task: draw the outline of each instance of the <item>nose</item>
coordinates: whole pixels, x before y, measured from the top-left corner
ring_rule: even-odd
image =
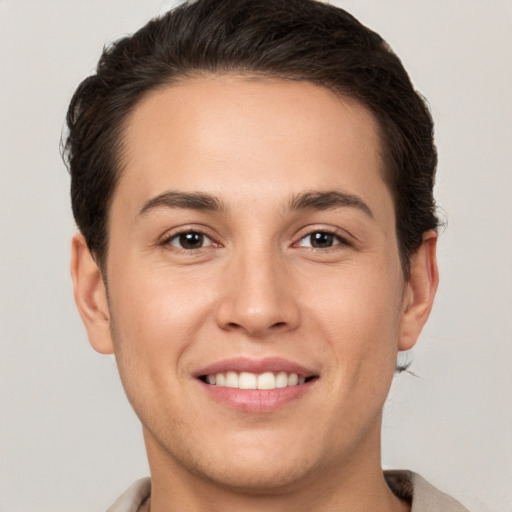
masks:
[[[292,331],[296,329],[300,323],[300,310],[294,285],[293,274],[279,255],[271,255],[265,254],[258,258],[254,253],[250,255],[243,255],[231,261],[229,266],[226,285],[216,309],[216,321],[220,328],[229,331],[241,332],[250,337],[263,338],[274,334]]]

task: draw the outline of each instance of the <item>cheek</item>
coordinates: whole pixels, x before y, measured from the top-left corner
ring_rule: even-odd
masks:
[[[307,302],[316,304],[320,314],[322,310],[337,324],[338,315],[343,315],[343,320],[339,317],[339,322],[344,322],[346,327],[368,329],[373,326],[377,328],[396,323],[400,315],[401,298],[403,291],[403,283],[398,265],[386,265],[386,261],[378,261],[372,266],[349,264],[341,268],[327,269],[321,272],[305,276],[302,287],[309,289],[304,291],[304,296],[308,298]],[[354,320],[347,323],[347,317]]]
[[[146,272],[138,271],[123,275],[123,269],[121,265],[112,275],[111,284],[111,312],[112,334],[117,364],[121,380],[127,396],[138,416],[144,424],[148,424],[148,418],[167,417],[174,417],[176,414],[164,414],[160,409],[168,407],[168,404],[182,404],[179,382],[184,370],[183,362],[201,327],[205,314],[207,297],[196,293],[195,288],[187,286],[181,280],[164,275],[160,272]]]
[[[337,274],[333,272],[321,279],[317,276],[315,294],[309,296],[308,305],[311,317],[316,319],[316,324],[330,342],[330,350],[332,350],[333,364],[346,369],[346,373],[354,374],[358,371],[374,372],[380,375],[394,368],[398,346],[400,319],[401,296],[403,287],[400,270],[396,271],[393,266],[383,266],[380,271],[375,270],[360,271],[356,268],[347,268]]]
[[[177,368],[177,361],[187,349],[194,337],[193,333],[199,329],[206,315],[210,299],[207,293],[200,293],[194,283],[187,282],[178,275],[171,275],[158,269],[145,271],[139,267],[136,271],[124,272],[122,265],[112,273],[110,297],[114,344],[119,363],[149,367],[150,373],[156,377],[158,370],[164,368],[170,377],[173,373],[167,370]]]

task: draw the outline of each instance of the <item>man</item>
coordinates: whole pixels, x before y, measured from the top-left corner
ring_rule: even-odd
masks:
[[[429,315],[438,283],[436,260],[437,221],[432,193],[436,163],[430,115],[399,61],[383,40],[342,10],[311,0],[202,0],[185,4],[104,50],[96,74],[83,81],[69,107],[66,150],[71,176],[73,210],[80,232],[73,238],[72,269],[76,302],[94,349],[115,354],[125,391],[142,424],[152,480],[139,481],[111,507],[110,511],[253,511],[461,511],[466,509],[412,473],[381,471],[380,444],[382,409],[396,365],[397,352],[413,347]]]

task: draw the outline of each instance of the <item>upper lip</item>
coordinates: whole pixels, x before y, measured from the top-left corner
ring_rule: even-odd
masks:
[[[278,357],[259,359],[254,359],[241,357],[222,360],[211,364],[202,368],[193,374],[196,378],[207,375],[222,373],[229,371],[242,372],[248,372],[258,374],[269,372],[280,372],[295,373],[306,378],[318,375],[315,371],[309,369],[302,365],[292,361]]]

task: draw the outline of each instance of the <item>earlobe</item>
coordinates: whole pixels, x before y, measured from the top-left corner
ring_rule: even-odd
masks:
[[[74,297],[78,310],[86,328],[89,340],[93,348],[100,353],[107,354],[113,353],[113,346],[110,325],[110,316],[105,285],[100,271],[92,255],[82,234],[78,233],[72,238],[71,263],[71,272],[74,289]]]
[[[437,233],[433,230],[424,233],[422,244],[416,253],[412,256],[410,266],[410,275],[405,289],[399,344],[398,348],[402,351],[411,349],[415,344],[430,314],[437,288],[439,279],[436,255],[437,239]]]

